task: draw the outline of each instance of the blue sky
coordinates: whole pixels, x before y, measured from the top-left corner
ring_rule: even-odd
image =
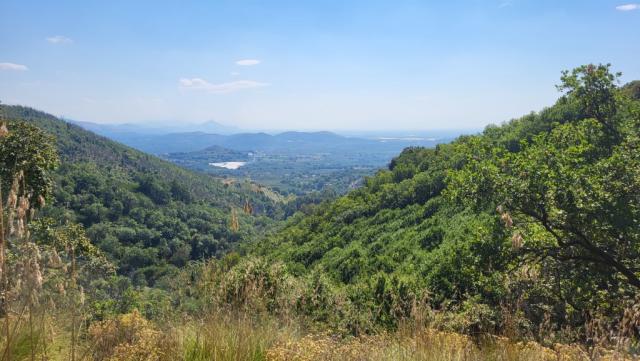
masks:
[[[540,0],[398,1],[265,1],[50,1],[6,0],[0,1],[0,102],[29,105],[67,118],[104,123],[184,122],[191,123],[211,120],[248,129],[416,130],[478,128],[510,119],[552,104],[558,95],[554,87],[562,70],[591,62],[608,62],[624,73],[623,81],[640,79],[640,6],[628,0],[576,1]]]

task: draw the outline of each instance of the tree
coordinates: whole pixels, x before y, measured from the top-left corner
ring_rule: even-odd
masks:
[[[155,203],[161,205],[166,205],[171,199],[171,190],[166,187],[166,185],[159,180],[159,175],[156,174],[142,175],[139,180],[139,191],[147,196]]]
[[[2,191],[1,201],[5,202],[17,174],[22,173],[24,177],[24,183],[20,185],[22,194],[29,195],[29,201],[33,204],[39,204],[50,194],[53,182],[51,171],[58,165],[58,158],[52,137],[35,126],[19,121],[0,122],[0,187]]]
[[[513,243],[521,255],[541,261],[552,259],[562,268],[574,298],[583,294],[587,303],[600,290],[608,291],[610,299],[615,294],[636,294],[640,289],[640,154],[640,121],[636,113],[620,114],[627,106],[625,98],[620,96],[616,83],[619,74],[609,73],[609,65],[587,65],[563,73],[560,89],[568,91],[565,100],[578,104],[584,119],[569,121],[522,143],[521,150],[512,152],[500,147],[490,148],[490,141],[482,143],[488,148],[481,157],[470,156],[467,164],[462,170],[451,175],[450,180],[457,192],[481,207],[496,207],[506,227],[512,230]],[[584,281],[583,274],[589,274],[588,281]]]
[[[617,103],[615,95],[618,91],[617,86],[621,73],[610,73],[610,64],[602,65],[589,64],[581,66],[570,71],[563,71],[561,78],[562,83],[556,87],[561,91],[566,91],[567,96],[578,103],[583,112],[585,118],[594,118],[604,125],[606,129],[615,134],[614,124],[611,124],[613,116],[617,113]]]

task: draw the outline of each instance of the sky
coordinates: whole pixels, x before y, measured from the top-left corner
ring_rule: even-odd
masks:
[[[626,0],[510,0],[428,1],[378,0],[272,1],[259,0],[157,1],[64,1],[1,0],[0,5],[0,102],[27,105],[65,118],[102,123],[197,123],[211,120],[245,129],[412,130],[481,128],[490,123],[497,124],[553,104],[559,95],[555,88],[562,70],[588,63],[612,63],[613,70],[623,72],[622,82],[640,78],[640,5]]]

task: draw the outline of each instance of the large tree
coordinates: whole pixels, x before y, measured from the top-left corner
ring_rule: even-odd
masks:
[[[52,170],[58,165],[58,155],[52,137],[33,125],[19,121],[4,121],[0,118],[0,188],[2,196],[2,202],[6,200],[18,176],[24,180],[17,184],[19,195],[29,195],[32,205],[40,204],[44,198],[48,196],[51,191],[53,183]]]
[[[552,260],[563,273],[562,278],[573,280],[572,296],[579,297],[580,292],[594,295],[599,291],[631,295],[640,291],[640,148],[640,114],[638,103],[624,95],[617,86],[618,74],[611,74],[608,65],[587,65],[562,74],[562,83],[558,88],[566,92],[559,102],[577,107],[582,117],[559,124],[527,141],[523,141],[517,152],[490,143],[477,140],[476,154],[480,148],[483,154],[470,155],[466,166],[451,176],[456,194],[472,200],[474,205],[484,207],[496,207],[506,226],[512,230],[512,241],[519,254],[539,260]]]

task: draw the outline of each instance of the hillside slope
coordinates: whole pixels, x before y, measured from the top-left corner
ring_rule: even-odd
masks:
[[[226,185],[212,177],[186,170],[168,162],[122,145],[36,110],[27,107],[0,105],[0,118],[11,121],[27,121],[55,136],[61,164],[56,174],[53,203],[42,214],[80,222],[85,226],[92,241],[108,254],[123,274],[131,276],[140,284],[151,283],[163,274],[189,261],[223,254],[234,248],[237,243],[256,236],[281,213],[280,206],[253,185],[240,183]],[[233,212],[239,214],[239,231],[229,229]],[[246,201],[252,206],[253,215],[246,215],[241,212]]]
[[[435,149],[409,148],[391,162],[389,168],[366,180],[365,186],[308,213],[295,216],[284,230],[268,240],[254,245],[254,251],[272,261],[284,261],[292,273],[299,276],[327,275],[333,285],[353,303],[370,310],[379,323],[395,322],[408,314],[417,300],[427,299],[431,307],[461,310],[476,327],[504,327],[504,310],[516,308],[524,328],[542,323],[546,316],[557,328],[584,323],[585,312],[598,304],[598,313],[621,316],[622,299],[632,300],[639,288],[640,224],[640,161],[637,148],[640,134],[640,105],[617,88],[607,66],[585,66],[563,76],[563,85],[567,92],[555,105],[500,126],[489,126],[481,135],[460,137],[450,144],[438,145]]]

